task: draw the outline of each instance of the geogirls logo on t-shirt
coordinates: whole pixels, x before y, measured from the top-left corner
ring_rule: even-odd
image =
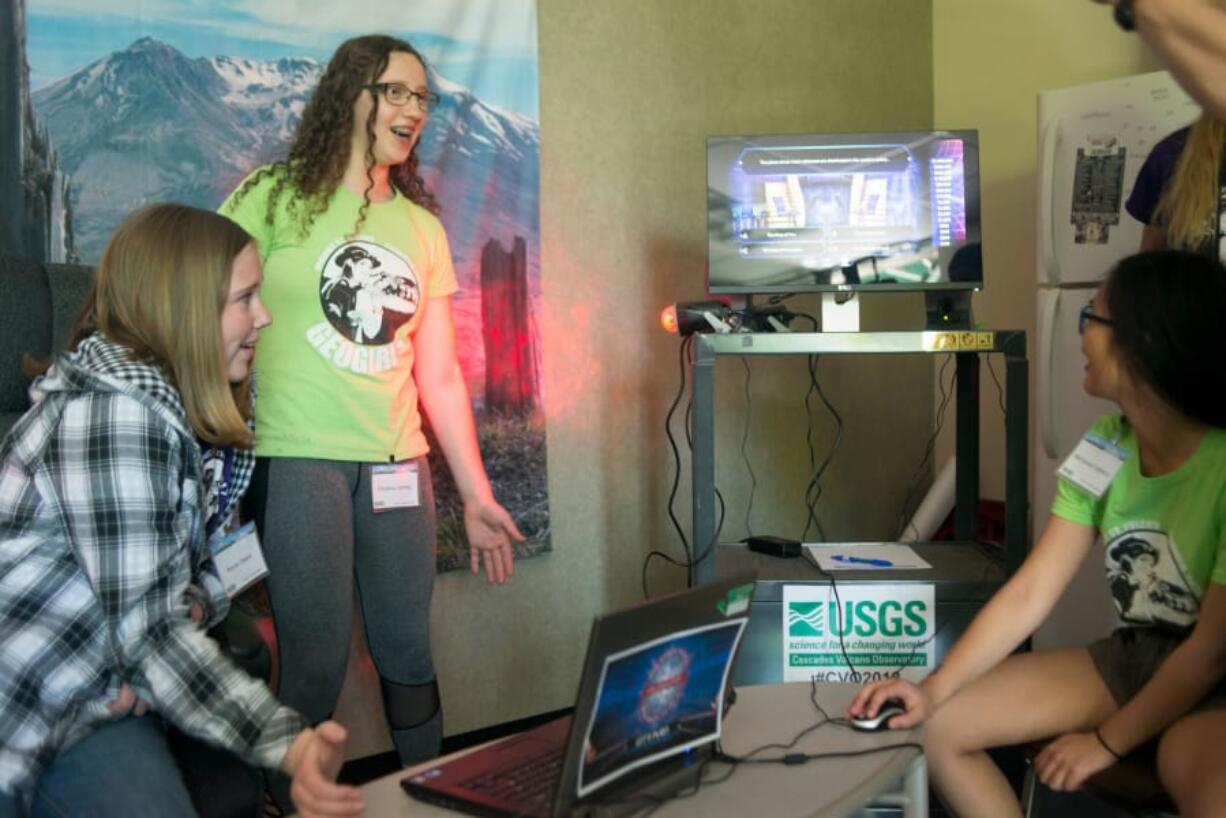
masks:
[[[1121,619],[1130,624],[1188,626],[1196,622],[1200,603],[1198,590],[1188,573],[1178,549],[1169,535],[1155,525],[1141,523],[1107,531],[1106,562],[1108,583]]]
[[[403,343],[394,341],[396,332],[416,314],[420,305],[420,280],[410,261],[395,250],[366,236],[336,241],[322,253],[316,265],[319,276],[320,305],[327,322],[312,326],[307,333],[307,339],[319,353],[336,365],[357,372],[376,372],[394,368]]]
[[[323,311],[331,325],[347,339],[365,346],[376,346],[391,342],[397,329],[412,318],[419,308],[420,286],[418,277],[407,259],[392,249],[364,237],[338,243],[326,251],[320,267],[320,298]]]

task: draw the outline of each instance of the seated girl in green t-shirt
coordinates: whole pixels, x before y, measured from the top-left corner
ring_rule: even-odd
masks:
[[[988,748],[1056,737],[1034,760],[1038,777],[1054,790],[1076,790],[1090,776],[1155,741],[1160,779],[1184,815],[1224,814],[1226,781],[1219,768],[1226,751],[1226,425],[1226,381],[1218,358],[1226,347],[1226,269],[1206,257],[1179,251],[1159,251],[1125,258],[1113,269],[1080,316],[1085,392],[1118,403],[1121,414],[1100,419],[1064,468],[1048,524],[1024,564],[978,615],[938,669],[917,686],[897,679],[866,685],[851,703],[848,715],[874,715],[888,698],[901,699],[907,711],[890,719],[890,728],[907,728],[926,722],[922,739],[932,778],[943,799],[956,815],[1021,815],[1011,785],[984,752]],[[1107,579],[1123,628],[1085,648],[1011,653],[1042,624],[1099,536],[1106,543]]]

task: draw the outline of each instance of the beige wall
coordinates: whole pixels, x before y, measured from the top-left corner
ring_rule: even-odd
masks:
[[[1034,352],[1036,205],[1036,93],[1041,90],[1076,85],[1160,68],[1136,36],[1120,31],[1111,20],[1109,8],[1083,0],[933,0],[934,126],[980,129],[985,289],[974,297],[975,319],[992,328],[1019,328],[1027,331],[1029,351]],[[981,406],[982,450],[981,489],[985,497],[1003,498],[1003,424],[990,378],[985,370]],[[952,434],[942,433],[940,463],[952,452]],[[1046,510],[1035,510],[1036,525],[1046,518]]]
[[[639,598],[640,566],[650,544],[678,548],[668,525],[666,503],[673,469],[662,426],[678,380],[678,341],[658,330],[657,313],[667,302],[701,297],[705,283],[705,138],[707,134],[929,128],[933,107],[930,3],[890,0],[623,0],[539,0],[543,327],[553,554],[521,562],[509,587],[489,589],[469,575],[451,574],[438,579],[434,609],[434,636],[449,735],[571,704],[592,614]],[[855,367],[836,361],[821,364],[828,392],[849,417],[843,454],[826,482],[831,511],[822,517],[831,533],[854,531],[860,518],[875,536],[888,531],[932,421],[930,374],[924,361],[880,361]],[[802,403],[808,379],[802,361],[754,363],[752,434],[747,448],[759,479],[752,518],[758,532],[800,535],[807,464]],[[738,454],[744,411],[744,369],[732,362],[720,368],[718,481],[730,505],[725,537],[743,537],[748,486]],[[865,324],[890,327],[921,318],[921,304],[904,297],[865,306]],[[880,459],[893,451],[906,451],[907,473],[882,476]],[[652,591],[678,587],[684,577],[655,563]],[[688,479],[679,496],[676,512],[689,532]],[[914,395],[914,408],[897,417],[895,389]],[[359,739],[350,752],[358,756],[381,749],[377,739]],[[818,446],[830,441],[832,426],[817,412]]]

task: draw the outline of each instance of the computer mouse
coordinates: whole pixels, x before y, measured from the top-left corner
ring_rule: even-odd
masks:
[[[900,715],[906,712],[906,705],[901,699],[891,698],[882,703],[876,714],[871,717],[849,719],[849,723],[852,728],[860,731],[871,732],[887,729],[887,723],[892,716]]]

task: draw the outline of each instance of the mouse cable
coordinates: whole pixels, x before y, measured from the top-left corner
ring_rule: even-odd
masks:
[[[697,778],[691,788],[664,797],[645,794],[636,796],[634,800],[644,800],[648,802],[641,811],[633,814],[639,818],[645,818],[668,802],[693,797],[704,787],[708,787],[723,783],[731,778],[742,761],[762,752],[773,749],[784,751],[791,750],[805,736],[828,723],[838,723],[843,720],[832,719],[818,703],[816,697],[816,680],[810,680],[810,700],[820,717],[817,721],[805,727],[786,743],[770,743],[762,745],[751,750],[743,756],[737,757],[725,753],[717,743],[713,756],[704,761]],[[717,777],[706,778],[707,767],[713,761],[720,761],[728,765],[728,769]]]
[[[827,579],[836,602],[836,635],[838,636],[840,649],[849,671],[849,681],[860,682],[860,672],[856,670],[848,653],[845,642],[844,610],[839,593],[836,579],[833,573],[826,570],[815,560],[811,560],[811,563],[821,575]]]
[[[847,629],[844,624],[844,609],[834,573],[824,569],[816,558],[810,558],[809,562],[818,573],[827,580],[835,601],[835,633],[838,637],[840,650],[848,669],[849,680],[855,682],[860,681],[860,672],[856,670],[847,650],[845,642],[845,637]],[[815,678],[811,676],[811,681]]]
[[[917,742],[904,742],[856,751],[834,751],[810,754],[785,752],[792,750],[801,739],[818,728],[829,724],[851,729],[846,719],[833,717],[817,702],[817,683],[815,678],[810,679],[810,701],[820,718],[814,723],[801,730],[786,744],[775,743],[762,745],[741,756],[734,756],[723,751],[722,747],[717,747],[716,759],[735,765],[745,763],[772,763],[788,765],[795,765],[810,760],[823,758],[852,757],[911,746],[923,749]],[[786,753],[783,755],[765,758],[753,758],[759,753],[769,749],[778,749]]]
[[[740,756],[726,753],[718,743],[713,756],[702,763],[698,777],[691,788],[665,797],[646,795],[637,796],[636,800],[648,800],[640,812],[634,813],[637,818],[646,818],[667,803],[692,797],[702,789],[721,784],[729,780],[741,764],[777,764],[793,766],[820,759],[857,757],[906,748],[924,749],[918,742],[900,742],[860,750],[813,753],[789,753],[804,736],[825,725],[832,724],[847,727],[846,719],[833,718],[821,707],[816,698],[816,680],[810,680],[810,700],[820,716],[819,720],[803,729],[786,743],[772,743],[761,745]],[[727,765],[727,770],[717,777],[706,778],[707,768],[714,760]],[[765,758],[754,758],[757,754],[772,749],[784,751],[784,755]]]
[[[715,760],[735,765],[744,764],[779,764],[787,766],[796,766],[814,760],[856,757],[868,755],[905,748],[914,748],[923,751],[923,746],[920,742],[907,741],[858,750],[838,751],[827,751],[815,753],[793,753],[782,756],[761,758],[734,757],[720,751],[714,756]]]

